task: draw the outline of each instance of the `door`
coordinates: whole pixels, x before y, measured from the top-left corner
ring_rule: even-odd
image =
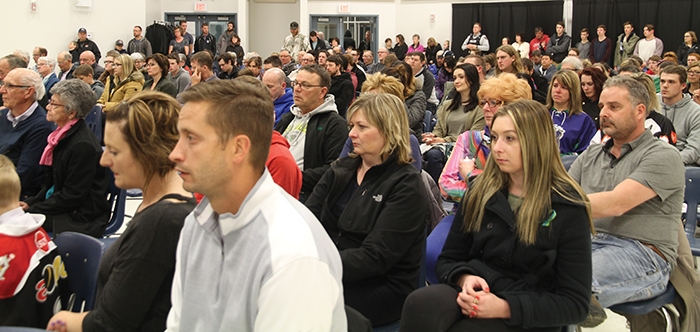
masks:
[[[187,13],[165,13],[165,21],[170,23],[173,25],[180,25],[181,21],[187,21],[187,31],[193,36],[194,40],[201,34],[201,28],[203,23],[208,23],[209,27],[209,33],[213,35],[218,43],[218,39],[227,29],[228,22],[234,23],[234,28],[236,24],[237,15],[232,13],[226,14],[206,14],[206,15]]]
[[[360,42],[364,39],[366,31],[370,31],[371,45],[371,49],[376,58],[376,51],[379,44],[377,36],[378,30],[378,16],[342,16],[320,15],[312,15],[310,20],[311,24],[311,30],[323,32],[327,41],[336,36],[344,48],[343,42],[345,30],[349,30],[358,47]]]

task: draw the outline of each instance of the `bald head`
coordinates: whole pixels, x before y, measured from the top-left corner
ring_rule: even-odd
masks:
[[[86,64],[91,65],[95,63],[95,56],[93,52],[91,51],[83,51],[80,55],[79,60],[81,65],[84,64]]]
[[[271,97],[273,101],[279,98],[284,95],[286,86],[285,79],[285,75],[283,71],[278,68],[274,67],[264,72],[262,83],[267,87],[270,92]]]

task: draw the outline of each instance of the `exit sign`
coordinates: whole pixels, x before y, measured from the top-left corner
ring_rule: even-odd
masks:
[[[348,4],[340,4],[338,7],[338,12],[341,13],[350,13],[350,5]]]
[[[196,2],[194,5],[194,10],[197,11],[207,11],[207,7],[206,3],[200,2]]]

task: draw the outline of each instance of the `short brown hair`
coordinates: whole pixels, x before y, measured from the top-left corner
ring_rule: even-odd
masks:
[[[91,65],[85,64],[79,66],[74,70],[73,75],[74,77],[83,76],[87,77],[89,74],[89,76],[93,76],[94,75],[94,71]]]
[[[687,72],[685,68],[679,65],[673,64],[665,67],[661,70],[660,74],[676,74],[679,76],[679,80],[681,84],[683,84],[687,82]]]
[[[201,66],[205,66],[209,69],[211,70],[213,61],[213,58],[209,52],[203,51],[202,51],[195,53],[191,58],[191,62],[195,62]]]
[[[272,135],[274,107],[268,91],[260,82],[254,84],[242,77],[231,80],[220,80],[198,84],[182,92],[179,97],[182,103],[195,102],[201,102],[208,105],[207,116],[207,123],[215,129],[221,143],[224,144],[237,135],[246,135],[251,141],[250,156],[250,163],[254,168],[263,171],[268,156]]]
[[[298,70],[307,72],[318,75],[320,77],[319,84],[327,89],[331,88],[330,87],[330,75],[325,68],[318,64],[314,63],[315,64],[305,65]],[[330,61],[330,56],[329,59]]]
[[[106,113],[106,122],[116,123],[129,147],[134,158],[142,166],[146,180],[145,186],[151,181],[154,176],[164,177],[174,169],[175,164],[169,159],[169,155],[176,145],[179,137],[177,125],[180,109],[180,104],[172,97],[164,93],[153,91],[143,91],[126,101],[121,102],[111,111]]]
[[[0,207],[17,207],[18,205],[21,189],[21,185],[20,180],[13,163],[8,157],[3,154],[0,154]]]

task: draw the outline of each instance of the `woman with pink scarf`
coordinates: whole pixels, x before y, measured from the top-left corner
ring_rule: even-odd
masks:
[[[48,136],[48,143],[40,160],[45,169],[45,179],[41,191],[35,196],[29,198],[19,204],[28,212],[46,215],[45,230],[55,235],[64,231],[73,231],[101,238],[109,218],[110,211],[105,196],[109,180],[105,169],[98,164],[102,151],[99,140],[87,125],[84,119],[95,104],[96,98],[90,87],[86,83],[79,80],[66,80],[55,84],[51,91],[52,97],[47,107],[47,120],[56,124],[57,129]]]

